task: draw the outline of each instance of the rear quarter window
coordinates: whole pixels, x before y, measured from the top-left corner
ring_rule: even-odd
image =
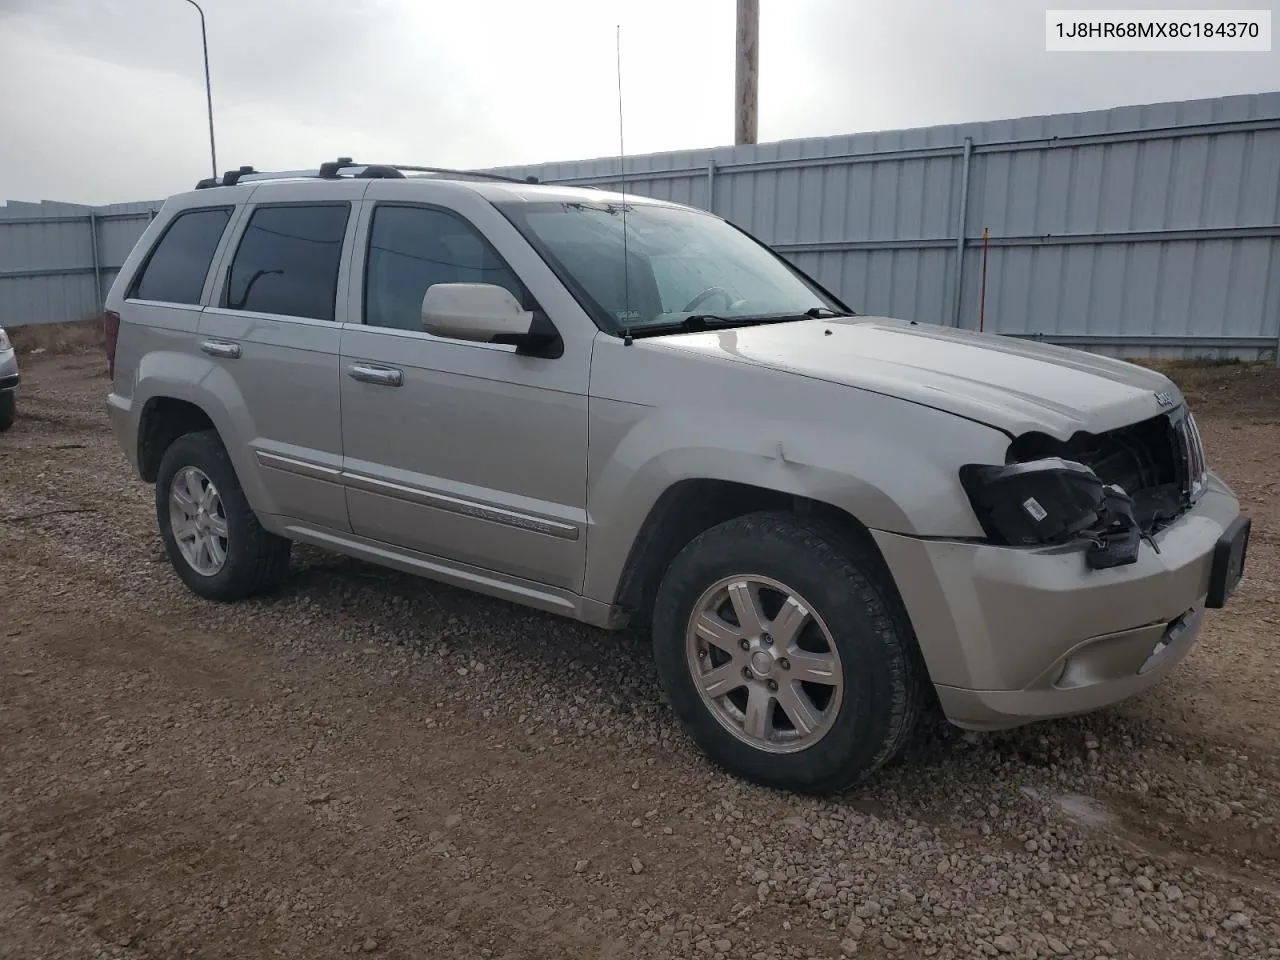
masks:
[[[183,304],[198,304],[214,254],[232,213],[233,207],[187,210],[174,217],[147,258],[132,285],[128,298]]]

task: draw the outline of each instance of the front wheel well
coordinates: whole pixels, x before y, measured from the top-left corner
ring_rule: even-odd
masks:
[[[215,429],[211,419],[200,407],[187,401],[166,397],[153,397],[146,402],[139,420],[138,443],[138,467],[140,478],[149,483],[156,481],[161,460],[166,450],[176,439],[187,434],[207,430]]]
[[[737,482],[706,479],[692,479],[678,482],[664,492],[651,510],[633,544],[616,592],[616,604],[630,614],[631,624],[647,622],[663,575],[676,555],[698,535],[711,528],[739,516],[764,511],[783,511],[815,519],[858,547],[878,564],[887,584],[893,585],[891,573],[866,526],[848,512],[822,501]]]

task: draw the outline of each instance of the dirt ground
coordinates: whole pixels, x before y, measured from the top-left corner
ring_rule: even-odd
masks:
[[[489,958],[1111,957],[1280,957],[1280,549],[1280,381],[1269,365],[1172,369],[1198,409],[1212,463],[1235,488],[1256,523],[1247,577],[1230,608],[1213,614],[1198,648],[1167,682],[1139,698],[1092,716],[977,737],[931,721],[902,759],[860,792],[826,802],[749,787],[710,766],[679,731],[660,696],[643,637],[600,634],[566,621],[313,551],[297,550],[290,582],[279,596],[226,608],[197,601],[174,577],[158,546],[151,489],[132,478],[107,429],[100,355],[26,356],[18,424],[0,439],[0,957]]]

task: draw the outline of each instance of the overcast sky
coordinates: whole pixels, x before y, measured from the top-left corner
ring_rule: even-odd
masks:
[[[373,161],[473,167],[616,155],[618,139],[614,25],[621,24],[626,147],[632,153],[722,145],[733,140],[734,0],[207,0],[203,0],[208,23],[219,170],[250,162],[260,169],[309,167],[340,154]],[[1011,117],[1280,89],[1280,53],[1202,54],[1069,54],[1044,51],[1044,7],[1267,8],[1266,0],[1080,3],[1021,0],[761,0],[760,141]],[[210,171],[198,15],[185,0],[0,0],[0,201],[50,199],[97,203],[157,198],[187,188]]]

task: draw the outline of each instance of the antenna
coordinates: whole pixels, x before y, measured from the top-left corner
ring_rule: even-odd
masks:
[[[621,179],[620,190],[622,197],[623,264],[624,282],[624,310],[628,322],[622,329],[624,345],[630,346],[633,342],[629,325],[631,310],[629,283],[629,261],[626,216],[627,211],[625,169],[625,150],[623,114],[621,52],[621,27],[619,23],[616,28],[616,61],[619,127],[619,162]]]

